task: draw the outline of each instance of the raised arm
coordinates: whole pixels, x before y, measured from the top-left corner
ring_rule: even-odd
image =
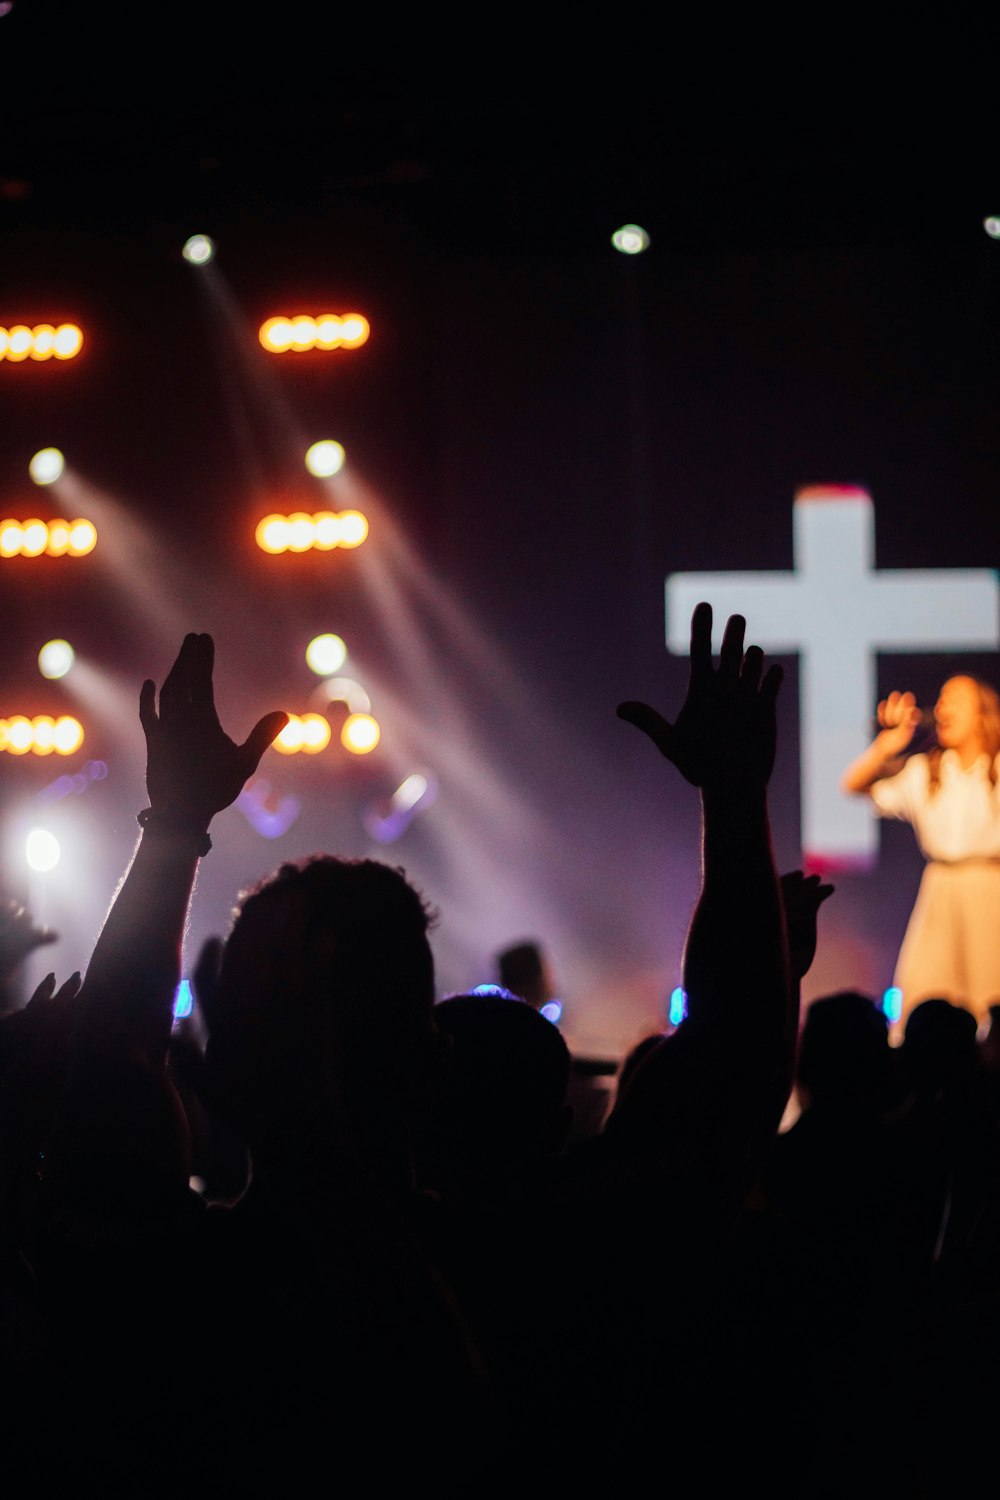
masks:
[[[864,795],[876,781],[893,774],[900,769],[900,758],[909,746],[919,725],[921,716],[912,693],[893,692],[878,705],[878,721],[882,727],[872,743],[846,768],[841,781],[841,788],[847,794]]]
[[[744,620],[734,615],[726,626],[718,669],[713,669],[711,649],[712,607],[700,603],[692,618],[690,679],[686,701],[673,724],[645,703],[622,703],[618,714],[641,729],[702,795],[703,885],[688,937],[684,968],[689,1016],[677,1033],[641,1063],[608,1124],[615,1132],[650,1135],[683,1135],[694,1151],[733,1153],[776,1126],[791,1077],[797,988],[790,985],[782,905],[771,847],[765,792],[775,753],[775,705],[782,672],[774,665],[764,674],[762,652],[753,645],[743,654]]]
[[[236,799],[264,752],[287,721],[287,715],[276,711],[261,718],[245,741],[238,746],[223,731],[215,709],[213,687],[214,646],[211,636],[188,634],[161,689],[157,713],[155,683],[144,681],[140,697],[140,717],[146,740],[148,809],[139,815],[142,830],[134,858],[115,897],[87,971],[80,1001],[85,1010],[87,1047],[105,1056],[125,1055],[135,1060],[162,1067],[170,1034],[172,997],[179,978],[181,943],[198,861],[212,845],[207,830],[214,815]]]

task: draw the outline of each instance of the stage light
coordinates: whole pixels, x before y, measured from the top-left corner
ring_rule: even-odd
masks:
[[[66,675],[73,664],[75,656],[72,646],[64,639],[53,639],[42,647],[38,655],[38,663],[41,674],[48,679],[59,679]]]
[[[48,524],[35,517],[20,523],[10,518],[0,521],[0,556],[9,558],[19,554],[34,558],[45,552],[52,556],[70,555],[76,557],[83,556],[94,549],[97,539],[96,527],[89,521],[81,518],[70,523],[56,518]]]
[[[259,339],[264,348],[271,352],[284,352],[290,346],[292,335],[292,327],[288,319],[283,317],[272,317],[264,323],[259,331]]]
[[[3,729],[0,746],[9,753],[16,755],[26,754],[32,748],[34,733],[31,721],[24,716],[15,715],[3,722]]]
[[[35,557],[44,552],[48,542],[48,526],[39,519],[33,518],[23,522],[20,551],[23,556]]]
[[[539,1014],[554,1025],[558,1025],[563,1013],[563,1007],[561,1001],[554,999],[542,1005],[539,1009]]]
[[[505,987],[494,983],[485,983],[473,987],[469,994],[476,996],[493,997],[522,1003],[521,998]]]
[[[205,265],[213,259],[215,252],[214,242],[205,234],[195,234],[186,241],[182,249],[182,255],[191,265]]]
[[[650,240],[648,233],[638,225],[632,224],[625,224],[615,231],[611,238],[613,246],[623,254],[632,255],[640,253],[648,247]]]
[[[22,555],[33,557],[48,551],[50,540],[50,529],[48,524],[38,519],[34,518],[23,524],[21,551]]]
[[[81,519],[71,523],[67,548],[68,554],[72,556],[83,556],[92,551],[96,544],[97,538],[96,528],[89,520]]]
[[[63,324],[56,330],[53,342],[53,351],[56,358],[60,360],[66,360],[75,357],[82,347],[83,335],[79,327],[73,324]]]
[[[55,747],[55,722],[49,715],[36,716],[32,723],[33,733],[33,740],[32,749],[34,754],[42,756],[51,754]]]
[[[344,641],[336,634],[329,633],[315,637],[307,646],[305,655],[307,664],[313,672],[320,676],[327,677],[337,672],[346,663],[347,651]]]
[[[302,722],[298,715],[290,714],[288,722],[273,742],[274,748],[283,754],[294,754],[301,750],[304,740],[304,732]]]
[[[33,330],[32,344],[29,352],[32,359],[43,360],[51,357],[55,350],[56,330],[52,325],[45,324],[36,326]]]
[[[28,833],[25,846],[25,854],[28,865],[34,872],[45,873],[54,869],[60,860],[61,852],[58,841],[52,833],[43,829],[35,828]]]
[[[669,1013],[668,1017],[670,1025],[675,1027],[680,1025],[687,1015],[687,999],[686,992],[679,986],[674,988],[670,996]]]
[[[260,549],[271,554],[278,554],[288,551],[300,553],[311,549],[330,550],[336,547],[351,549],[362,544],[369,533],[368,520],[359,512],[351,510],[337,514],[326,511],[309,515],[300,511],[287,517],[272,513],[262,519],[255,528],[255,540]],[[0,523],[0,554],[4,546],[2,525],[8,523]]]
[[[274,742],[274,747],[281,753],[289,755],[301,752],[308,754],[317,754],[328,746],[332,732],[329,722],[320,714],[311,712],[304,715],[289,715],[289,721]]]
[[[343,548],[351,549],[362,544],[367,537],[369,530],[368,521],[362,513],[354,510],[349,510],[339,513],[340,531],[339,545]]]
[[[84,731],[80,722],[71,716],[62,716],[55,722],[53,740],[56,753],[66,756],[74,754],[82,745],[84,738]]]
[[[317,317],[301,314],[290,317],[282,315],[269,317],[260,327],[258,337],[265,350],[272,353],[303,352],[313,349],[328,351],[339,348],[354,349],[366,342],[370,334],[370,326],[367,319],[356,313],[342,314],[322,313]]]
[[[286,550],[288,543],[288,523],[285,517],[276,514],[272,514],[265,517],[259,522],[255,532],[255,539],[259,547],[268,553],[277,554]],[[0,548],[2,548],[2,531],[0,531]]]
[[[891,1025],[899,1021],[901,1015],[903,994],[902,990],[896,986],[890,986],[884,991],[881,1009]]]
[[[352,349],[361,346],[368,339],[370,332],[370,325],[364,317],[358,314],[348,314],[341,319],[341,347]]]
[[[193,993],[190,981],[186,979],[182,979],[176,988],[173,1003],[173,1020],[185,1019],[191,1015],[193,1008]]]
[[[983,226],[987,234],[994,239],[1000,239],[1000,216],[989,216],[983,220]]]
[[[301,512],[291,514],[288,518],[288,532],[287,549],[293,552],[303,552],[311,548],[315,539],[315,527],[311,516]]]
[[[379,742],[381,732],[377,721],[367,713],[352,713],[345,721],[341,730],[341,741],[345,748],[355,754],[365,754],[373,751]]]
[[[6,352],[6,358],[11,361],[18,362],[27,358],[31,348],[33,340],[32,330],[24,325],[15,325],[8,332]]]
[[[331,735],[331,728],[329,722],[323,717],[316,713],[307,713],[302,718],[302,725],[303,737],[302,750],[308,754],[316,754],[326,748],[330,741]]]
[[[48,539],[46,547],[46,554],[52,556],[63,556],[69,550],[71,534],[70,523],[60,518],[48,522]]]
[[[53,357],[59,360],[66,360],[75,357],[82,347],[83,337],[81,329],[75,324],[63,324],[56,327],[50,324],[41,324],[31,328],[24,325],[15,325],[10,328],[0,328],[0,360],[19,362],[29,357],[36,361],[45,361]]]
[[[311,445],[305,456],[305,466],[310,473],[318,477],[329,477],[338,473],[343,466],[346,456],[344,447],[336,440],[322,440]]]
[[[336,513],[326,511],[314,514],[314,547],[318,550],[331,550],[340,544],[341,534],[340,518]]]
[[[29,462],[29,476],[36,485],[45,486],[52,484],[62,476],[65,466],[64,455],[54,446],[37,451]]]

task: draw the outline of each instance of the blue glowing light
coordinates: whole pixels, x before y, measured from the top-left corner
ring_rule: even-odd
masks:
[[[193,1007],[193,994],[190,981],[182,980],[178,985],[175,993],[173,1005],[173,1015],[175,1020],[183,1019],[191,1015]]]
[[[890,1023],[895,1023],[900,1019],[902,1006],[903,992],[898,986],[890,986],[884,991],[881,1009]]]
[[[682,987],[678,986],[671,992],[669,1008],[669,1021],[672,1026],[679,1026],[687,1014],[687,998],[686,993]]]
[[[81,773],[74,775],[62,775],[42,789],[34,796],[37,802],[44,805],[57,801],[69,795],[79,795],[88,789],[91,782],[105,779],[109,773],[105,762],[92,760],[85,763]]]
[[[558,1025],[563,1013],[563,1009],[561,1001],[554,999],[540,1006],[539,1013],[554,1025]]]
[[[281,795],[272,792],[270,783],[264,777],[253,777],[237,799],[235,804],[256,832],[269,840],[282,836],[296,820],[301,810],[301,801],[293,795]]]
[[[511,1000],[520,999],[506,988],[497,984],[488,983],[475,986],[469,993],[480,996],[491,996]]]

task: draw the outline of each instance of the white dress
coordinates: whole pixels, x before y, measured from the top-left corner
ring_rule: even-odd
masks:
[[[913,755],[897,775],[876,781],[869,790],[878,813],[910,822],[927,863],[899,955],[894,981],[903,992],[903,1016],[922,1000],[939,996],[966,1005],[982,1019],[992,1002],[1000,1004],[1000,784],[990,785],[988,756],[982,755],[969,769],[962,769],[957,753],[948,749],[942,754],[940,785],[931,795],[927,755]]]

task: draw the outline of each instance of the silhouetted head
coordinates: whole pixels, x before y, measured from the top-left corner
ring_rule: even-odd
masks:
[[[908,1075],[919,1092],[929,1094],[956,1087],[969,1079],[977,1067],[977,1022],[971,1012],[944,999],[929,999],[916,1006],[907,1020],[902,1051]]]
[[[856,992],[841,992],[813,1001],[808,1010],[800,1041],[797,1069],[797,1083],[806,1106],[832,1107],[861,1112],[878,1111],[887,1103],[892,1064],[886,1017],[871,998]]]
[[[570,1052],[557,1028],[522,999],[473,994],[448,998],[434,1008],[436,1028],[449,1040],[449,1057],[444,1070],[434,1153],[447,1171],[478,1173],[534,1160],[563,1147],[571,1118],[566,1099],[570,1068]]]
[[[408,1094],[413,1075],[424,1066],[430,1037],[434,984],[426,907],[402,872],[373,861],[318,856],[282,866],[275,875],[242,896],[223,954],[206,1059],[215,1098],[250,1138],[278,1114],[314,1117],[336,1111],[349,1114],[373,1094],[395,1106]]]

